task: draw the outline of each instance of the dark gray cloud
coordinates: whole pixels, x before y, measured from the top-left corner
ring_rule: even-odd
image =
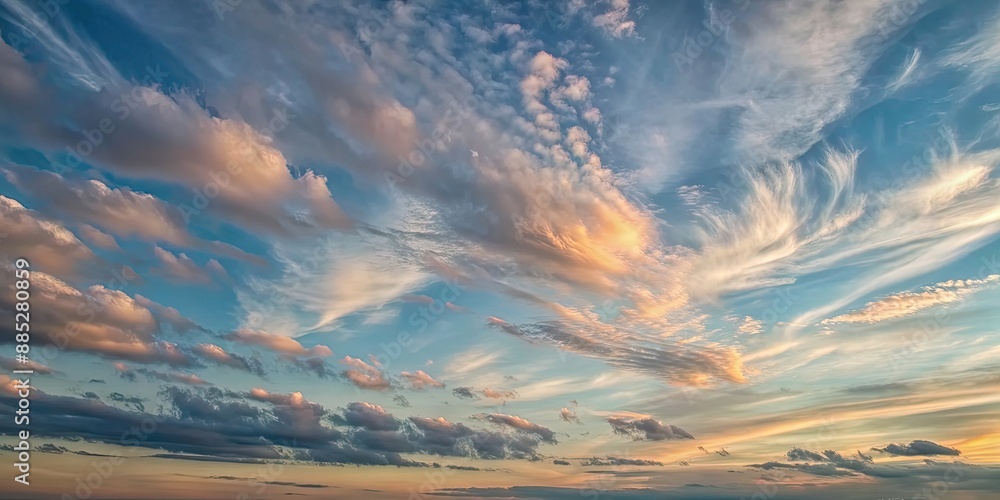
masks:
[[[210,385],[212,384],[191,373],[173,372],[163,372],[143,367],[132,369],[122,366],[118,370],[120,377],[133,382],[136,380],[136,375],[143,375],[150,381],[157,380],[175,383],[182,383],[188,385]]]
[[[321,378],[328,379],[334,379],[338,377],[338,372],[330,367],[324,359],[318,357],[304,358],[292,357],[288,359],[293,366],[306,373],[311,373],[316,375]]]
[[[65,447],[49,443],[43,443],[43,444],[36,446],[31,450],[34,452],[56,454],[60,454],[69,453],[83,456],[100,457],[111,457],[115,455],[98,454],[84,451],[71,450]],[[0,450],[11,452],[16,452],[14,445],[6,444],[0,444]]]
[[[788,461],[811,461],[818,462],[825,461],[825,457],[817,453],[798,448],[793,448],[786,454]]]
[[[264,484],[269,485],[274,485],[295,487],[304,488],[326,488],[330,487],[329,485],[310,483],[300,483],[288,481],[263,481],[253,478],[248,478],[222,475],[220,476],[208,476],[205,478],[210,479],[236,481],[254,485],[260,485]],[[337,486],[332,487],[337,488]]]
[[[959,482],[964,478],[991,481],[1000,486],[1000,469],[968,465],[961,462],[946,463],[925,459],[923,465],[903,464],[876,464],[873,458],[859,451],[847,456],[833,450],[826,450],[820,453],[793,447],[786,455],[789,461],[799,463],[787,463],[774,461],[750,465],[748,467],[766,470],[785,469],[826,477],[867,476],[873,478],[906,478],[913,480],[940,481],[945,473]],[[953,449],[937,446],[918,445],[915,450],[924,451],[944,451]]]
[[[109,395],[109,400],[116,402],[121,403],[140,412],[145,412],[145,407],[142,398],[135,396],[127,396],[118,392],[114,392]]]
[[[893,443],[881,448],[874,447],[870,450],[886,453],[895,456],[936,456],[940,455],[947,456],[958,456],[962,453],[956,448],[951,448],[926,440],[915,440],[908,444],[897,444]]]
[[[440,418],[413,417],[398,419],[377,405],[361,402],[351,403],[340,411],[333,412],[305,399],[299,393],[283,394],[256,389],[245,394],[215,387],[193,388],[170,386],[160,391],[158,399],[164,402],[164,413],[146,414],[139,398],[114,393],[109,400],[130,405],[129,409],[116,408],[97,400],[65,396],[53,396],[37,390],[32,395],[32,432],[39,437],[73,439],[158,449],[165,458],[250,462],[264,460],[296,460],[339,464],[384,465],[432,467],[427,463],[404,458],[399,454],[408,453],[487,459],[536,458],[539,444],[554,442],[541,426],[515,425],[525,420],[511,416],[505,432],[474,428]],[[13,411],[17,405],[16,394],[0,391],[0,411]],[[17,432],[12,420],[0,422],[0,435]],[[141,429],[137,435],[123,437],[120,429]]]
[[[470,387],[458,387],[451,390],[454,396],[460,399],[479,399],[479,396],[476,394],[474,389]]]
[[[695,439],[692,435],[686,431],[674,425],[665,425],[651,418],[640,419],[616,417],[610,417],[607,420],[616,434],[631,437],[636,440],[647,440],[652,441],[682,439]]]
[[[373,431],[394,431],[400,429],[400,422],[387,412],[381,406],[360,402],[352,402],[343,410],[342,414],[335,414],[330,416],[330,420],[337,425],[344,425],[356,427],[361,427]]]
[[[540,440],[537,435],[523,432],[505,433],[473,429],[461,423],[454,423],[441,418],[410,417],[409,421],[417,432],[412,434],[416,447],[426,452],[448,456],[471,456],[487,459],[518,458],[532,458],[537,456],[537,450]]]

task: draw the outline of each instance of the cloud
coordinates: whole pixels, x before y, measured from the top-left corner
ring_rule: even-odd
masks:
[[[262,377],[266,377],[266,373],[263,364],[260,359],[253,357],[248,357],[233,353],[228,352],[220,346],[209,343],[197,344],[193,349],[194,353],[203,358],[212,361],[217,364],[249,372]]]
[[[158,246],[154,246],[153,251],[154,255],[160,264],[159,272],[167,279],[181,283],[206,284],[212,283],[212,275],[226,279],[228,275],[216,259],[209,259],[204,269],[185,254],[175,255],[169,251],[163,249]]]
[[[821,324],[856,323],[866,323],[871,324],[889,321],[915,314],[922,310],[937,306],[957,302],[969,295],[979,291],[1000,281],[1000,275],[993,274],[983,279],[951,280],[924,287],[922,292],[901,292],[868,303],[862,309],[823,320]]]
[[[540,437],[532,433],[518,432],[512,435],[483,430],[476,430],[459,423],[454,423],[440,417],[434,418],[410,417],[409,420],[420,433],[416,440],[416,447],[426,452],[449,456],[473,456],[485,459],[518,458],[534,458]]]
[[[260,259],[226,243],[202,240],[194,236],[187,230],[183,214],[180,210],[147,193],[137,192],[126,186],[113,188],[96,179],[82,180],[71,179],[55,173],[17,165],[0,169],[8,180],[23,192],[41,200],[64,219],[94,224],[116,235],[135,238],[149,242],[163,242],[176,246],[199,249],[259,263]],[[81,229],[105,248],[117,248],[114,238],[87,224],[82,224]]]
[[[391,382],[382,371],[375,367],[366,363],[360,359],[346,356],[340,361],[343,364],[354,368],[343,371],[342,374],[347,380],[359,388],[363,389],[380,390],[388,390],[391,386]]]
[[[542,441],[552,444],[556,444],[555,433],[546,427],[536,424],[517,416],[495,413],[490,414],[479,414],[474,417],[501,425],[510,427],[531,434],[537,435]]]
[[[476,393],[474,388],[468,387],[457,387],[452,390],[453,395],[460,399],[479,399],[479,397]]]
[[[493,316],[488,325],[530,342],[541,342],[553,344],[565,350],[587,356],[603,359],[615,366],[670,379],[675,382],[692,385],[705,385],[714,379],[731,382],[745,382],[739,353],[728,349],[714,349],[689,346],[673,346],[661,343],[657,346],[645,346],[622,342],[610,342],[620,332],[617,328],[593,322],[577,323],[570,321],[549,321],[525,325],[513,325]]]
[[[328,357],[333,354],[332,350],[324,345],[316,345],[307,349],[298,341],[290,337],[260,331],[241,329],[226,335],[225,339],[245,344],[265,347],[275,352],[289,356]]]
[[[21,129],[30,133],[23,139],[45,151],[62,151],[66,144],[77,145],[71,158],[80,163],[81,156],[89,163],[130,178],[156,180],[180,185],[194,191],[193,198],[180,206],[186,220],[205,210],[250,228],[281,234],[302,228],[302,223],[295,219],[289,207],[307,215],[309,224],[324,228],[347,228],[352,224],[332,198],[324,177],[311,172],[293,178],[283,154],[273,146],[273,134],[284,128],[292,118],[286,109],[274,107],[275,118],[268,130],[259,130],[238,119],[213,116],[185,92],[166,95],[157,83],[169,74],[150,65],[144,83],[134,84],[127,81],[105,60],[87,69],[92,81],[102,81],[102,92],[61,92],[59,107],[41,98],[42,93],[51,90],[37,68],[3,45],[4,57],[21,70],[19,88],[1,87],[3,99],[17,98],[7,91],[22,94],[20,110],[32,119]],[[45,18],[38,28],[40,47],[69,47],[59,36],[77,37],[72,29],[53,31]],[[74,123],[79,123],[98,139],[81,141],[78,130],[66,126],[62,112],[69,113]],[[72,80],[82,74],[64,64],[53,64],[47,70],[56,73],[67,73]],[[101,52],[81,38],[72,50]],[[74,53],[72,61],[89,59]],[[131,96],[126,102],[121,99],[122,95]]]
[[[768,470],[778,468],[793,469],[815,475],[832,477],[857,475],[858,473],[873,475],[874,468],[872,458],[859,452],[854,456],[857,458],[848,458],[833,450],[827,450],[821,453],[814,452],[798,448],[793,448],[787,454],[787,458],[792,461],[818,462],[820,463],[794,464],[796,465],[774,462],[747,466]]]
[[[591,22],[594,26],[602,29],[606,35],[616,38],[626,37],[635,35],[635,21],[628,19],[630,4],[630,0],[610,0],[602,4],[610,4],[610,10],[599,15],[593,17]]]
[[[582,424],[582,423],[575,412],[567,408],[561,408],[559,418],[564,421],[578,424]]]
[[[410,384],[410,388],[414,390],[422,390],[426,388],[445,388],[444,384],[433,379],[432,377],[421,370],[417,370],[415,373],[403,372],[400,375]]]
[[[292,357],[290,360],[293,365],[304,372],[313,373],[322,378],[328,378],[332,379],[337,377],[338,373],[332,368],[321,358],[302,358]]]
[[[493,389],[488,387],[481,390],[481,394],[487,398],[492,399],[514,399],[518,396],[516,392],[512,390],[498,389]]]
[[[113,359],[121,359],[141,363],[162,363],[177,367],[197,366],[197,361],[183,348],[175,343],[157,339],[161,325],[151,310],[123,292],[106,288],[101,285],[93,285],[84,290],[79,290],[52,276],[40,271],[33,271],[31,276],[33,341],[73,351],[85,352]],[[4,330],[0,339],[10,341],[14,339],[14,329]],[[0,300],[6,310],[13,311],[13,302],[4,303]],[[11,300],[15,295],[11,292],[3,295]]]
[[[394,431],[400,428],[401,423],[390,414],[384,410],[381,406],[365,402],[352,402],[343,410],[342,414],[335,414],[331,416],[331,421],[338,425],[344,425],[364,428],[373,431]]]
[[[608,456],[602,459],[594,457],[585,460],[581,462],[581,465],[586,466],[658,466],[662,467],[663,463],[658,461],[642,459],[633,459]]]
[[[798,448],[792,448],[786,455],[789,461],[809,461],[818,462],[825,461],[826,457],[817,453]]]
[[[686,431],[678,427],[671,425],[665,425],[651,418],[644,418],[640,419],[624,417],[610,417],[606,420],[611,426],[613,431],[617,434],[631,437],[635,440],[640,440],[655,441],[681,439],[694,439],[694,437]]]
[[[273,255],[282,267],[281,278],[271,280],[254,277],[249,280],[248,287],[237,291],[239,301],[248,318],[243,327],[289,336],[295,336],[336,325],[352,314],[374,311],[428,284],[432,275],[412,259],[399,257],[400,243],[389,235],[376,233],[370,234],[358,232],[359,239],[346,239],[339,235],[322,235],[302,245],[280,245],[274,248]]]
[[[61,276],[73,276],[83,272],[83,265],[96,262],[97,258],[89,248],[69,231],[56,222],[26,208],[15,199],[0,195],[0,232],[4,239],[4,247],[1,256],[10,261],[25,256],[30,256],[33,268]]]
[[[120,247],[114,237],[94,227],[87,224],[81,224],[78,228],[78,234],[85,240],[95,246],[108,250],[120,250]]]
[[[191,373],[185,373],[173,371],[169,372],[162,372],[146,368],[141,368],[133,369],[120,362],[115,364],[116,370],[122,378],[134,381],[137,375],[141,375],[145,376],[150,380],[159,380],[167,382],[178,383],[195,386],[206,385],[213,385],[196,375]]]
[[[881,448],[872,448],[872,451],[877,451],[889,454],[893,456],[934,456],[938,455],[951,456],[959,456],[961,453],[958,449],[946,447],[930,441],[924,440],[915,440],[907,444],[897,444],[893,443]]]
[[[760,333],[763,329],[763,323],[761,320],[757,320],[749,316],[745,316],[737,329],[737,333],[750,335]]]
[[[736,115],[735,148],[740,160],[756,163],[772,160],[788,160],[800,155],[821,140],[825,126],[849,112],[853,93],[861,84],[868,69],[886,49],[881,36],[890,28],[904,29],[907,24],[898,22],[895,6],[878,2],[850,2],[819,1],[805,3],[786,0],[778,2],[743,3],[743,9],[732,11],[747,19],[730,32],[729,42],[740,50],[731,52],[725,63],[726,69],[717,83],[719,90],[718,101],[736,103],[729,111]],[[831,61],[820,62],[809,54],[827,53]],[[844,19],[844,23],[834,27],[827,25],[830,18]],[[770,77],[775,74],[784,75],[779,82]]]
[[[59,373],[50,367],[38,362],[29,359],[25,362],[18,361],[13,358],[9,358],[0,356],[0,367],[7,371],[20,370],[31,370],[36,374],[42,374],[46,375],[55,373]]]
[[[207,330],[188,318],[184,316],[175,308],[162,305],[147,298],[139,294],[135,294],[134,299],[137,304],[150,310],[159,323],[162,331],[164,326],[169,326],[175,331],[181,333],[186,333],[192,331],[208,332]]]

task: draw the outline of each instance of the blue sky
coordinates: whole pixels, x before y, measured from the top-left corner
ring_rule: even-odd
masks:
[[[930,498],[985,498],[1000,486],[996,432],[1000,223],[1000,11],[993,2],[928,0],[647,2],[602,1],[149,2],[0,0],[0,260],[30,260],[37,485],[1,487],[16,496],[76,495],[96,458],[127,457],[114,475],[91,488],[103,497],[133,497],[153,484],[170,497],[310,496],[563,498],[600,493],[611,498]],[[14,370],[14,330],[3,328],[3,367]],[[147,420],[157,424],[139,440],[124,441],[120,431]],[[2,379],[0,406],[14,411],[13,380]],[[5,456],[18,428],[0,423]],[[4,314],[13,309],[13,284],[5,285]]]

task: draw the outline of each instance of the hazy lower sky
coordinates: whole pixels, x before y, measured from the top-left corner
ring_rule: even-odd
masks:
[[[4,264],[0,349],[0,448],[3,498],[392,498],[993,499],[1000,488],[1000,308],[1000,3],[934,0],[500,1],[0,0],[0,259]],[[27,366],[31,375],[31,486],[15,483],[17,380]],[[30,364],[15,359],[15,260],[30,261]]]

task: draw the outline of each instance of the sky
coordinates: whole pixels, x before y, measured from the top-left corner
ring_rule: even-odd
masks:
[[[18,484],[11,464],[0,487],[3,498],[384,498],[993,499],[1000,488],[1000,308],[1000,4],[984,0],[450,1],[0,0],[0,258],[4,271],[0,334],[0,457],[15,464],[20,430],[30,429],[30,485]],[[17,265],[29,262],[30,350],[24,363],[16,358]],[[16,423],[20,374],[30,367],[30,424]]]

